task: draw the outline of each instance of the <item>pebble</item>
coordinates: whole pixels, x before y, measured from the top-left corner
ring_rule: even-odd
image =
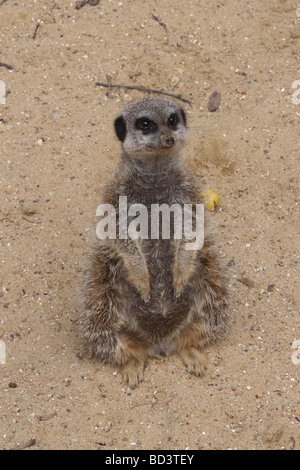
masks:
[[[51,115],[51,119],[52,121],[56,121],[61,118],[65,115],[65,110],[61,109],[53,111]]]
[[[212,93],[209,99],[208,109],[210,112],[214,112],[219,108],[221,100],[221,95],[220,93],[215,91],[215,92]]]
[[[290,31],[291,38],[294,39],[299,39],[300,37],[300,24],[295,24],[297,25],[294,25]]]
[[[87,4],[91,5],[89,6],[94,6],[98,5],[98,4],[100,0],[81,0],[76,2],[75,9],[78,10],[85,6]]]
[[[253,280],[245,277],[240,277],[242,278],[238,278],[237,281],[245,285],[250,288],[253,288],[255,285]]]

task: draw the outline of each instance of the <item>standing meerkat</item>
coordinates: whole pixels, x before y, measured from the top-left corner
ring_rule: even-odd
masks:
[[[134,389],[143,379],[145,362],[148,358],[178,353],[190,373],[201,377],[206,369],[206,358],[202,351],[208,344],[226,333],[228,321],[228,299],[229,295],[228,270],[217,249],[209,216],[206,212],[204,226],[204,246],[197,250],[186,250],[186,238],[178,239],[149,238],[101,239],[95,237],[84,267],[81,294],[82,308],[81,323],[89,354],[99,357],[103,361],[120,367],[124,381]],[[181,152],[187,136],[186,114],[176,102],[168,99],[150,98],[129,103],[115,122],[115,130],[123,148],[120,165],[112,181],[106,186],[103,201],[116,208],[116,225],[119,229],[119,198],[126,195],[128,207],[133,204],[143,204],[149,211],[149,227],[151,223],[151,204],[168,205],[201,204],[199,184],[184,165],[181,158]]]

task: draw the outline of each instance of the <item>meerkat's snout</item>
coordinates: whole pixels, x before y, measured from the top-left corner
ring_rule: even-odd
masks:
[[[161,144],[163,148],[170,148],[174,145],[176,141],[175,137],[162,134],[160,137]]]

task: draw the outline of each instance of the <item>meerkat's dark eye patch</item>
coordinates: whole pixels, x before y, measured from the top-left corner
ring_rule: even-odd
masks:
[[[125,120],[121,114],[115,121],[115,129],[117,136],[120,140],[122,143],[125,140],[127,131],[126,128],[126,124]]]
[[[179,121],[179,117],[178,117],[177,113],[172,113],[174,114],[171,114],[168,120],[168,126],[173,129],[175,129],[176,128]]]
[[[136,122],[136,128],[139,130],[141,130],[146,133],[151,133],[156,131],[157,130],[157,126],[155,122],[146,117],[141,117],[143,118],[139,118]]]

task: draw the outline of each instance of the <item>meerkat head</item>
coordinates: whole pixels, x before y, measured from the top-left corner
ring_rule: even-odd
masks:
[[[133,158],[142,159],[151,156],[157,156],[170,155],[170,153],[176,154],[180,148],[184,145],[187,133],[185,112],[176,102],[168,99],[153,98],[134,101],[126,106],[122,113],[115,121],[115,130],[118,137],[122,143],[125,154]]]

